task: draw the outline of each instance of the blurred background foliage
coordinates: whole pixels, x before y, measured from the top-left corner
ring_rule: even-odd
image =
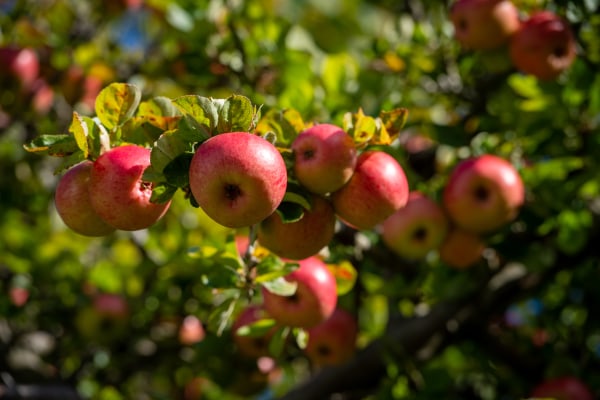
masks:
[[[222,295],[202,282],[202,257],[188,255],[189,248],[219,249],[232,241],[232,232],[216,225],[177,194],[170,212],[150,230],[90,239],[76,235],[60,222],[53,205],[56,160],[26,153],[22,144],[42,133],[65,133],[74,111],[92,116],[94,97],[103,86],[115,81],[135,83],[146,97],[191,94],[219,98],[238,92],[263,105],[262,112],[294,108],[306,121],[341,123],[344,114],[362,108],[367,116],[401,106],[410,110],[408,123],[395,148],[414,188],[438,199],[449,170],[459,160],[473,154],[494,153],[509,159],[519,168],[527,187],[527,203],[516,222],[488,238],[488,259],[468,271],[449,270],[435,256],[418,265],[406,263],[385,250],[376,232],[338,235],[330,247],[331,261],[350,260],[358,271],[357,285],[339,301],[359,316],[361,347],[383,334],[390,315],[419,316],[424,309],[476,290],[481,281],[509,262],[518,273],[535,272],[543,276],[538,285],[503,299],[495,309],[428,357],[391,359],[386,376],[372,398],[417,399],[514,399],[525,397],[533,385],[545,377],[569,374],[581,377],[600,397],[600,293],[597,289],[600,267],[597,248],[600,207],[600,41],[599,1],[514,1],[524,12],[545,7],[567,17],[576,32],[579,56],[570,70],[556,81],[542,82],[514,71],[507,61],[506,49],[484,53],[466,52],[455,42],[446,1],[330,0],[209,0],[0,0],[0,45],[4,48],[31,48],[39,59],[39,74],[29,87],[0,67],[0,372],[21,384],[61,383],[75,388],[82,397],[98,399],[160,399],[192,397],[190,383],[202,386],[205,398],[221,399],[254,396],[268,398],[285,392],[309,375],[306,362],[293,347],[280,358],[278,369],[268,369],[238,357],[227,333],[218,338],[210,318]],[[91,304],[96,293],[115,293],[127,300],[127,317],[100,316]],[[182,344],[177,333],[184,316],[196,315],[207,327],[206,337],[198,343]]]

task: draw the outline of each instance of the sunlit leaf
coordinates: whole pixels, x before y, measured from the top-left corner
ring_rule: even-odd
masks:
[[[216,129],[219,119],[219,114],[217,104],[214,100],[205,97],[194,95],[184,95],[173,100],[173,104],[184,114],[192,118],[196,124],[204,129],[209,135]]]
[[[238,328],[235,333],[240,336],[259,337],[263,336],[269,332],[276,324],[275,320],[271,318],[262,318],[250,324],[245,325]]]
[[[42,135],[37,137],[23,146],[27,151],[61,157],[69,156],[79,150],[76,140],[72,135],[61,134],[51,135]]]
[[[73,112],[72,121],[69,130],[73,135],[78,147],[83,153],[83,158],[88,158],[88,126],[80,116],[77,112]]]
[[[140,102],[141,96],[141,90],[135,85],[123,83],[113,83],[103,89],[96,98],[95,109],[97,115],[103,125],[107,128],[111,130],[124,123],[125,121],[133,116]]]
[[[277,295],[282,296],[292,296],[296,292],[297,286],[297,282],[292,282],[288,281],[281,276],[272,280],[268,280],[261,282],[263,287],[270,292]]]
[[[295,328],[291,331],[295,338],[296,342],[296,343],[300,349],[305,349],[308,343],[309,335],[309,334],[305,329],[299,328]]]
[[[218,131],[222,133],[225,132],[238,132],[236,131],[246,132],[250,131],[253,123],[255,110],[250,100],[244,96],[234,94],[223,102],[218,113]]]
[[[349,292],[354,287],[357,277],[357,271],[351,263],[347,261],[343,261],[337,264],[329,264],[327,265],[329,269],[332,273],[336,279],[337,287],[337,291],[339,296],[343,295]]]

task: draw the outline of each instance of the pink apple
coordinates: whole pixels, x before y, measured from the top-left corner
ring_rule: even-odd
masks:
[[[40,71],[40,67],[38,55],[32,48],[5,47],[0,49],[0,72],[5,72],[10,74],[18,79],[23,89],[29,91],[39,75]]]
[[[41,115],[46,115],[50,110],[53,104],[54,100],[54,91],[50,85],[46,81],[42,79],[37,79],[32,86],[33,94],[32,103],[32,107],[35,112]]]
[[[449,225],[448,220],[443,210],[435,201],[419,192],[411,192],[405,207],[399,209],[382,223],[381,230],[381,237],[384,243],[394,252],[401,257],[408,259],[422,259],[432,250],[437,249],[445,239]]]
[[[532,15],[523,24],[521,28],[512,38],[510,46],[510,54],[513,64],[522,72],[533,75],[542,80],[552,80],[558,77],[561,73],[569,68],[576,58],[576,45],[573,33],[567,21],[550,11],[541,11]]]
[[[30,294],[27,288],[16,286],[14,286],[9,289],[9,296],[11,303],[17,307],[22,307],[27,303]]]
[[[192,160],[189,172],[190,188],[195,199],[208,216],[220,224],[232,228],[239,228],[256,224],[271,215],[283,200],[287,186],[287,172],[283,158],[275,146],[260,136],[244,132],[233,132],[219,134],[208,139],[199,146]]]
[[[306,347],[304,351],[314,366],[320,367],[325,366],[339,365],[350,359],[355,352],[358,329],[356,318],[346,310],[337,308],[329,318],[320,324],[308,330],[309,339]]]
[[[150,164],[150,150],[136,145],[125,145],[110,149],[104,153],[95,161],[91,172],[89,185],[91,202],[92,206],[98,215],[109,224],[118,229],[130,231],[148,228],[159,220],[167,212],[171,202],[160,204],[150,202],[152,191],[152,183],[142,181],[143,172]]]
[[[299,182],[311,192],[319,194],[325,194],[338,190],[348,181],[353,174],[357,159],[357,152],[352,138],[339,127],[331,124],[317,124],[303,131],[295,138],[291,146],[294,156],[294,173]]]
[[[260,320],[270,318],[261,305],[249,305],[241,311],[232,325],[231,329],[234,341],[239,352],[243,355],[250,358],[257,358],[269,356],[269,344],[272,336],[276,330],[275,326],[264,335],[259,336],[239,335],[237,332],[240,328],[254,323]]]
[[[272,318],[282,325],[305,328],[310,328],[329,318],[334,311],[337,303],[337,287],[335,278],[324,262],[315,256],[299,261],[299,268],[287,275],[286,280],[297,283],[297,288],[295,294],[291,296],[283,296],[275,294],[263,288],[263,294],[264,308]]]
[[[312,256],[319,252],[323,247],[327,246],[334,236],[336,218],[330,201],[316,194],[312,199],[312,205],[311,210],[305,210],[303,217],[298,222],[284,223],[277,211],[259,224],[257,235],[260,244],[278,256],[289,259],[298,260]]]
[[[104,221],[96,212],[92,207],[89,187],[90,185],[90,175],[93,165],[92,161],[84,161],[69,169],[60,179],[57,185],[55,193],[55,205],[58,213],[65,225],[75,232],[82,235],[89,236],[104,236],[113,232],[115,228]]]
[[[349,226],[363,230],[374,228],[407,203],[409,192],[408,182],[403,169],[394,157],[382,151],[364,151],[358,158],[355,172],[347,184],[331,195],[331,200],[338,217]]]
[[[482,257],[483,252],[485,248],[485,242],[479,235],[459,229],[453,227],[448,233],[445,239],[439,249],[439,256],[442,261],[449,266],[458,269],[466,269],[475,265]]]
[[[525,191],[523,182],[519,174],[512,164],[502,158],[488,154],[464,160],[457,165],[451,173],[443,192],[443,205],[450,219],[459,227],[467,231],[478,233],[487,233],[497,230],[515,218],[524,202]]]
[[[180,344],[187,345],[192,345],[200,342],[204,339],[205,335],[205,331],[202,323],[196,316],[192,315],[187,315],[183,320],[179,328],[178,336]]]
[[[508,43],[511,36],[518,30],[520,25],[519,12],[516,6],[510,0],[458,0],[451,5],[450,13],[450,17],[455,29],[455,37],[462,46],[468,49],[475,50],[488,50],[498,48]]]
[[[111,293],[99,293],[93,299],[93,308],[100,316],[117,319],[126,319],[129,315],[129,306],[126,299],[122,295]]]
[[[530,397],[539,398],[544,398],[560,400],[593,400],[595,397],[585,383],[575,376],[563,376],[561,377],[553,378],[541,383],[535,387]]]

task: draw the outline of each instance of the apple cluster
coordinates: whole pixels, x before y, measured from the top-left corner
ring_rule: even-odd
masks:
[[[410,193],[407,205],[398,210],[381,224],[381,236],[383,241],[394,253],[408,260],[417,260],[425,258],[431,251],[437,250],[440,258],[447,265],[457,268],[467,268],[479,261],[485,248],[485,236],[500,229],[516,217],[525,199],[524,184],[518,172],[511,163],[495,155],[485,154],[460,161],[453,169],[445,185],[442,195],[441,204],[422,193],[414,191]]]
[[[493,50],[508,47],[509,56],[514,66],[523,73],[530,74],[541,80],[554,80],[563,72],[569,68],[576,58],[576,45],[574,35],[568,22],[560,16],[548,10],[540,10],[532,13],[525,18],[521,18],[520,11],[510,0],[457,0],[452,5],[450,11],[450,17],[455,30],[455,37],[464,48],[479,51]]]

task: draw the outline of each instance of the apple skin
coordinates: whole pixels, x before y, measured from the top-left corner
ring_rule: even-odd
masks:
[[[150,164],[150,150],[136,145],[125,145],[110,149],[98,157],[94,163],[90,176],[90,197],[92,206],[98,215],[109,224],[120,230],[132,231],[148,228],[159,220],[169,208],[171,201],[161,204],[151,203],[152,185],[142,181],[143,172]]]
[[[232,228],[239,228],[253,225],[263,220],[273,213],[283,199],[287,186],[287,172],[283,158],[274,145],[259,136],[245,132],[232,132],[219,134],[208,139],[199,146],[192,159],[189,172],[190,188],[195,199],[208,216],[221,225]]]
[[[29,299],[30,293],[28,289],[23,287],[15,287],[17,286],[9,288],[9,296],[11,303],[17,307],[21,307],[25,305]]]
[[[233,322],[231,330],[234,342],[236,345],[239,353],[249,358],[257,358],[269,356],[269,349],[268,349],[271,338],[277,328],[275,326],[271,329],[263,336],[258,337],[254,336],[241,336],[237,334],[237,330],[242,327],[248,325],[265,318],[270,318],[261,305],[252,304],[243,309]]]
[[[104,317],[119,319],[126,319],[129,315],[129,306],[126,299],[121,295],[113,293],[99,293],[93,299],[93,307],[98,314]]]
[[[105,236],[115,231],[114,227],[108,224],[96,213],[91,204],[91,198],[89,193],[90,179],[90,175],[93,165],[92,161],[84,161],[69,169],[60,179],[57,185],[55,193],[55,206],[60,217],[67,227],[79,234],[86,236]]]
[[[301,132],[290,145],[294,155],[294,173],[300,184],[310,191],[314,193],[323,195],[338,190],[352,177],[357,160],[357,153],[353,139],[338,126],[330,124],[317,124]]]
[[[31,48],[5,47],[0,49],[0,72],[9,73],[18,79],[22,88],[26,91],[30,90],[40,74],[40,65],[37,53]]]
[[[201,342],[205,337],[205,331],[202,323],[196,316],[192,315],[187,315],[183,320],[179,328],[178,337],[180,343],[184,345],[192,345]]]
[[[260,223],[257,232],[257,237],[260,244],[272,252],[281,257],[293,260],[299,260],[307,258],[316,254],[331,241],[334,235],[336,219],[332,205],[328,200],[315,194],[312,198],[312,205],[311,210],[305,210],[303,217],[299,221],[288,223],[283,223],[281,217],[277,211]]]
[[[337,308],[329,318],[320,324],[308,330],[308,341],[304,352],[314,366],[319,367],[339,365],[345,362],[351,358],[355,352],[358,332],[358,325],[354,315],[343,309]]]
[[[466,269],[473,266],[481,259],[485,246],[485,242],[479,235],[456,228],[452,228],[448,233],[445,239],[439,249],[439,256],[442,261],[449,266],[458,269]]]
[[[449,228],[449,222],[443,210],[435,201],[421,193],[416,191],[410,193],[406,206],[398,210],[383,222],[381,228],[381,238],[388,248],[401,257],[410,260],[422,259],[432,250],[439,248],[446,236]]]
[[[558,400],[593,400],[594,396],[588,387],[579,379],[573,376],[564,376],[551,379],[541,383],[535,387],[530,397],[539,398],[552,398]]]
[[[519,28],[521,24],[517,7],[511,1],[505,0],[458,0],[451,6],[450,13],[450,18],[454,26],[456,39],[464,48],[475,50],[489,50],[501,47],[509,43],[510,38]]]
[[[556,79],[560,74],[571,66],[576,57],[576,45],[573,33],[567,21],[550,11],[541,11],[532,15],[523,24],[521,28],[513,37],[510,44],[510,56],[513,63],[520,71],[535,76],[539,79],[548,81]]]
[[[264,308],[271,317],[281,325],[302,328],[310,328],[324,321],[331,316],[337,306],[337,286],[335,278],[324,262],[315,256],[299,261],[299,268],[287,275],[286,280],[297,283],[297,290],[293,296],[281,296],[270,292],[263,287],[262,291]]]
[[[512,164],[497,156],[488,154],[461,161],[451,173],[443,192],[443,205],[450,219],[460,228],[478,234],[488,233],[497,230],[515,218],[524,202],[525,194],[524,184],[519,174]]]
[[[365,230],[374,228],[407,203],[409,192],[409,185],[404,171],[398,162],[390,155],[382,151],[365,151],[359,155],[354,174],[348,183],[337,191],[331,194],[331,200],[337,216],[346,224],[358,230]]]

